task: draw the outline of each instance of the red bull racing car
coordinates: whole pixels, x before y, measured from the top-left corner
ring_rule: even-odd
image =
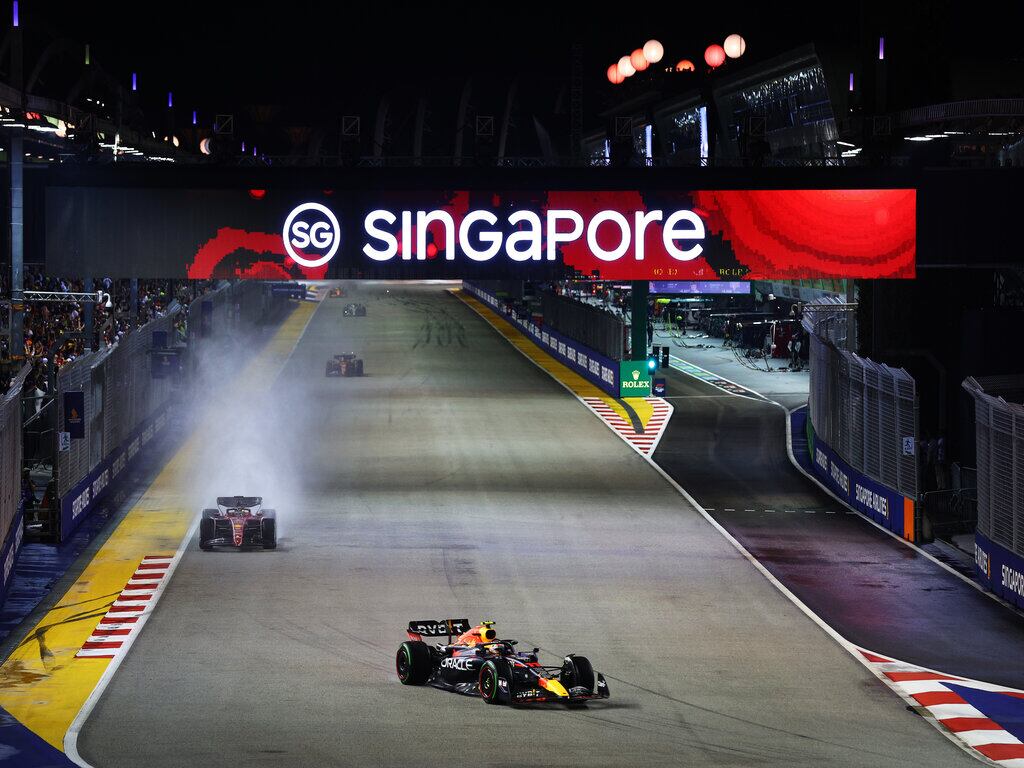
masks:
[[[258,547],[264,549],[275,549],[277,544],[276,533],[276,510],[263,508],[262,497],[231,496],[217,498],[217,508],[203,510],[199,534],[199,548],[208,551],[218,546],[247,547]]]
[[[472,627],[466,619],[410,621],[407,633],[410,639],[399,647],[396,657],[396,670],[401,683],[407,685],[427,685],[468,695],[481,696],[486,703],[517,705],[551,702],[580,706],[593,699],[608,698],[610,690],[602,674],[595,673],[587,657],[571,654],[564,657],[562,666],[544,666],[538,662],[538,649],[526,652],[516,650],[517,640],[498,639],[491,620]],[[446,636],[448,643],[429,645],[422,638]]]

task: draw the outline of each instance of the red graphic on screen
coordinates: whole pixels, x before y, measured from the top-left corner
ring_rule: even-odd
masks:
[[[624,254],[613,262],[599,259],[590,249],[585,236],[558,247],[564,263],[587,276],[596,271],[601,278],[629,280],[665,279],[698,280],[730,279],[909,278],[915,277],[916,241],[916,191],[912,189],[883,190],[748,190],[702,191],[674,194],[654,193],[647,198],[639,192],[549,192],[546,208],[576,210],[588,223],[598,211],[617,211],[633,225],[637,211],[662,210],[666,219],[675,209],[688,208],[699,215],[707,232],[703,241],[684,241],[684,247],[700,242],[704,251],[689,262],[672,257],[665,248],[661,222],[651,222],[644,228],[644,258],[636,259],[635,224],[629,233],[633,240]],[[614,223],[603,223],[596,231],[597,245],[611,251],[622,241],[623,233]]]
[[[328,264],[310,268],[297,264],[285,251],[281,234],[257,233],[235,228],[225,227],[219,229],[214,237],[200,247],[191,262],[186,265],[188,278],[193,279],[207,279],[211,278],[230,279],[281,280],[300,279],[322,279],[327,275]],[[246,257],[253,255],[271,255],[279,258],[252,260]]]
[[[820,277],[893,278],[913,278],[915,274],[916,244],[916,191],[912,189],[882,190],[791,190],[701,191],[692,194],[710,233],[721,235],[730,245],[735,259],[750,269],[746,279],[803,279]]]

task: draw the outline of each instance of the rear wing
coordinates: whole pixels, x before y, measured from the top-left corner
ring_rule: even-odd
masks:
[[[450,645],[453,637],[457,636],[469,631],[472,628],[468,619],[445,619],[441,620],[426,620],[410,621],[408,626],[407,633],[411,639],[419,641],[424,637],[431,637],[448,636]]]
[[[217,497],[217,503],[219,506],[240,508],[241,507],[250,507],[262,505],[262,497],[234,496],[227,496],[225,497]]]

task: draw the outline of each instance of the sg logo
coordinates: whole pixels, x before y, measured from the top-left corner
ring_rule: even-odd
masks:
[[[332,259],[339,249],[341,237],[340,224],[332,211],[322,204],[309,202],[302,204],[293,209],[285,221],[282,234],[285,249],[288,254],[297,264],[307,267],[319,267]]]

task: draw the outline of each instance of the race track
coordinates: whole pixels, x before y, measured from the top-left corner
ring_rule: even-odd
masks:
[[[366,318],[342,317],[345,299],[325,299],[287,365],[272,399],[225,406],[222,443],[196,457],[196,488],[217,471],[264,487],[222,488],[221,493],[263,493],[281,515],[281,546],[276,552],[200,552],[193,539],[159,605],[84,727],[78,749],[96,768],[123,766],[509,766],[969,766],[973,762],[902,703],[763,577],[644,460],[441,286],[379,284],[357,288],[369,311]],[[399,685],[392,663],[407,620],[448,617],[497,620],[499,633],[542,648],[542,660],[555,664],[569,650],[585,654],[609,679],[612,698],[581,711],[488,707],[478,699]],[[365,357],[366,378],[326,379],[325,359],[348,349]]]

